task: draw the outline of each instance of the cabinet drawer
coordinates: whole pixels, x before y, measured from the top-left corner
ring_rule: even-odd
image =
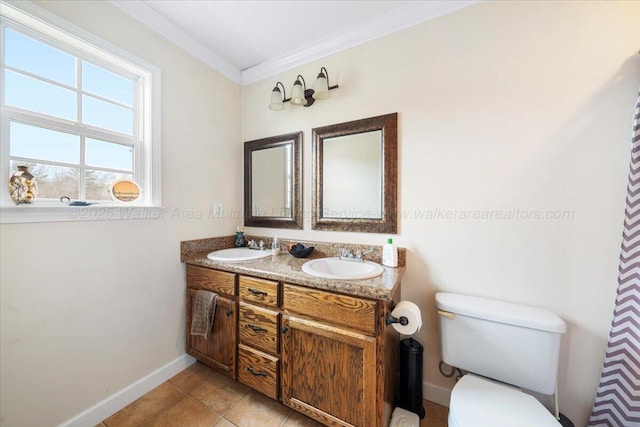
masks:
[[[240,302],[239,333],[241,343],[254,347],[273,354],[278,353],[278,325],[279,313],[271,310],[254,306]]]
[[[235,288],[235,274],[196,266],[191,265],[187,265],[187,286],[190,288],[199,289],[203,289],[218,293],[234,296],[236,295]]]
[[[278,282],[246,276],[239,276],[239,292],[241,300],[253,302],[273,307],[278,307]]]
[[[289,312],[293,312],[312,317],[331,323],[375,335],[376,327],[377,301],[370,300],[288,284],[283,285],[283,309]]]
[[[239,344],[239,351],[238,380],[242,383],[276,400],[278,399],[278,371],[279,359],[241,344]]]

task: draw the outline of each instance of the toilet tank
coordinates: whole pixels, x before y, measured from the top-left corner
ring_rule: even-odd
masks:
[[[442,292],[435,295],[439,316],[442,359],[448,365],[483,376],[548,395],[554,394],[556,385],[561,335],[567,330],[564,321],[554,313],[542,309],[477,297]]]

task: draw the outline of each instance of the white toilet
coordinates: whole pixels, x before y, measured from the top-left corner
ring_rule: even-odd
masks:
[[[449,411],[448,427],[559,427],[556,385],[561,334],[565,332],[566,326],[563,320],[553,313],[541,309],[482,298],[449,293],[436,293],[436,301],[440,322],[440,335],[443,361],[448,365],[469,372],[458,381],[452,390]],[[555,397],[555,414],[550,413],[535,397],[520,391],[519,387]]]

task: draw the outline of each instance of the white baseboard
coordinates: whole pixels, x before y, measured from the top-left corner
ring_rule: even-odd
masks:
[[[191,356],[184,354],[133,383],[59,425],[58,427],[81,427],[94,426],[145,394],[170,378],[193,364],[196,360]]]
[[[436,403],[443,406],[448,407],[450,399],[451,391],[450,389],[432,384],[425,381],[423,383],[423,399]]]

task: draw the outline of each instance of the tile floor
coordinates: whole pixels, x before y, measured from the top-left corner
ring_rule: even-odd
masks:
[[[274,400],[264,396],[200,363],[196,363],[105,420],[96,427],[136,427],[140,426],[175,427],[308,427],[321,425]],[[421,423],[421,427],[447,427],[447,408],[425,401],[426,416]]]

